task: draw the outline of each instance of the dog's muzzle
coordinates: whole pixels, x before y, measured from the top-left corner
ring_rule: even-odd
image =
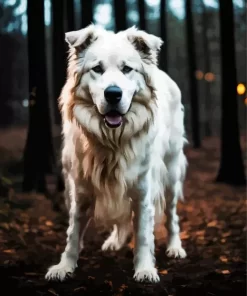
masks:
[[[122,96],[122,89],[117,86],[110,86],[105,89],[104,94],[106,100],[109,105],[109,109],[111,110],[104,115],[104,120],[107,126],[111,128],[115,128],[120,127],[123,121],[123,114],[121,114],[118,110],[118,104],[121,100]]]

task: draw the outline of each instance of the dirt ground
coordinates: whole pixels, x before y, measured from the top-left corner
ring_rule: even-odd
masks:
[[[23,130],[13,130],[1,134],[0,141],[0,162],[2,179],[7,189],[1,191],[0,208],[0,263],[1,295],[5,296],[22,294],[26,296],[47,295],[53,296],[88,295],[152,295],[177,296],[188,295],[203,296],[234,295],[239,296],[246,295],[246,195],[245,188],[235,188],[214,182],[219,164],[219,140],[215,138],[206,139],[203,143],[203,148],[196,150],[186,147],[186,152],[189,162],[189,167],[185,184],[185,202],[177,204],[180,217],[181,233],[182,242],[189,256],[185,259],[177,260],[167,258],[165,254],[166,240],[166,232],[162,224],[156,228],[156,262],[161,280],[160,284],[138,284],[133,279],[133,257],[132,253],[133,241],[121,251],[103,253],[100,248],[107,234],[98,232],[93,226],[88,231],[86,247],[81,254],[77,269],[74,277],[64,283],[50,283],[43,280],[48,266],[57,263],[65,245],[65,233],[67,225],[67,217],[65,213],[53,211],[53,200],[60,198],[56,195],[45,196],[34,194],[23,194],[13,189],[21,178],[14,169],[8,169],[9,164],[17,163],[21,159],[25,136]]]

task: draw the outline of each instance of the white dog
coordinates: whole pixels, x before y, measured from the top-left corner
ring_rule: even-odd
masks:
[[[117,249],[123,246],[131,229],[132,213],[134,212],[133,225],[135,238],[134,259],[134,278],[138,281],[146,280],[153,282],[159,281],[154,255],[154,230],[155,218],[162,217],[166,203],[168,238],[167,255],[173,257],[185,257],[186,253],[182,247],[179,232],[179,221],[176,209],[178,199],[182,197],[183,183],[187,164],[183,149],[186,140],[184,136],[184,115],[180,91],[176,83],[157,67],[157,58],[162,42],[160,38],[139,30],[134,27],[116,34],[102,29],[93,24],[81,30],[66,33],[66,40],[70,47],[67,81],[61,93],[60,102],[63,124],[64,145],[62,152],[63,173],[65,178],[67,206],[69,210],[69,226],[67,232],[67,245],[61,257],[60,263],[49,268],[45,278],[63,280],[76,269],[80,250],[83,248],[83,237],[90,218],[94,217],[95,221],[107,227],[115,226],[110,236],[102,246],[102,250]]]

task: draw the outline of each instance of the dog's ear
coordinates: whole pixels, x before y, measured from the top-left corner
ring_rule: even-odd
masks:
[[[91,43],[97,39],[96,33],[97,29],[96,29],[95,25],[92,24],[80,30],[74,31],[73,31],[65,33],[65,39],[68,44],[69,44],[70,48],[75,48],[79,50],[83,50],[88,47]]]
[[[128,39],[134,46],[138,51],[143,59],[148,63],[150,63],[157,64],[157,60],[161,47],[163,43],[162,39],[154,35],[146,33],[147,32],[139,30],[134,26],[125,31],[126,34]]]

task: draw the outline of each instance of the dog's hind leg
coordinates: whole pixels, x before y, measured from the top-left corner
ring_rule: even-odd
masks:
[[[174,155],[170,159],[167,163],[169,178],[168,190],[166,198],[166,226],[168,233],[168,237],[167,250],[166,252],[168,257],[175,257],[186,258],[186,253],[182,246],[182,241],[181,243],[180,235],[179,218],[177,212],[177,203],[179,198],[183,198],[183,184],[187,163],[184,153],[181,151]]]
[[[82,206],[82,202],[86,200],[81,196],[84,195],[88,198],[85,193],[78,192],[78,190],[74,181],[70,175],[68,178],[70,189],[70,196],[69,219],[69,226],[67,230],[67,243],[64,251],[61,256],[59,264],[50,267],[45,277],[48,280],[57,280],[64,281],[67,277],[72,275],[74,271],[77,266],[77,261],[79,257],[79,253],[80,251],[79,247],[80,233],[80,229],[84,229],[88,223],[89,217],[87,217],[85,207]],[[81,206],[83,208],[83,212],[81,209]]]
[[[114,250],[116,251],[122,248],[125,244],[131,231],[131,226],[130,222],[126,222],[126,224],[117,224],[119,225],[114,224],[113,229],[109,237],[106,239],[101,248],[103,251],[110,250]]]

